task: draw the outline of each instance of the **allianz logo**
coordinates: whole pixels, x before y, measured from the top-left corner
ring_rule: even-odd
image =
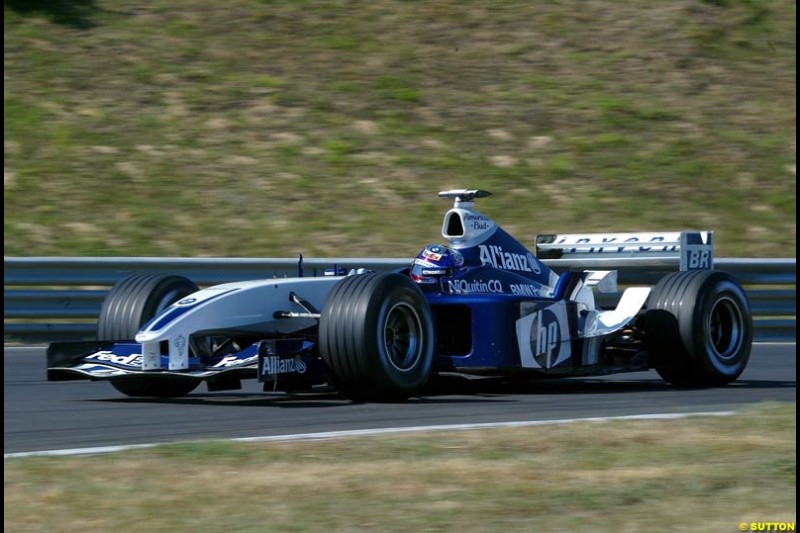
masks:
[[[307,365],[299,355],[291,359],[286,359],[275,356],[265,356],[262,362],[261,370],[263,375],[273,375],[291,373],[297,373],[301,374],[306,373]]]
[[[524,272],[532,272],[537,274],[541,273],[541,269],[532,254],[528,253],[525,255],[509,252],[505,252],[501,246],[493,245],[479,245],[480,259],[483,265],[489,265],[499,269]]]

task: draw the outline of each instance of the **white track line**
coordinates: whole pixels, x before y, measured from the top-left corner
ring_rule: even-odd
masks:
[[[269,436],[223,439],[232,442],[279,442],[327,440],[348,437],[440,431],[456,431],[524,427],[567,424],[582,422],[599,422],[633,420],[670,420],[701,416],[734,416],[736,411],[712,411],[710,412],[676,413],[650,414],[546,420],[485,423],[418,426],[336,431],[324,432]],[[48,456],[64,456],[93,455],[140,449],[179,443],[175,442],[157,443],[51,450],[3,454],[5,459]],[[203,441],[183,441],[182,443],[197,443]]]

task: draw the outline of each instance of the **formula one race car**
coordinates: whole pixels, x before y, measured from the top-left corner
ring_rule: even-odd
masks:
[[[491,194],[478,189],[439,192],[440,197],[454,199],[454,207],[445,214],[441,233],[448,245],[427,245],[407,268],[391,273],[352,271],[323,277],[286,278],[228,283],[201,289],[181,275],[138,274],[118,282],[106,297],[98,321],[98,341],[53,343],[48,348],[48,380],[106,380],[128,396],[176,397],[188,394],[204,381],[210,391],[240,389],[242,378],[257,378],[267,390],[311,390],[327,384],[353,400],[399,400],[419,393],[433,374],[453,373],[472,376],[551,377],[584,376],[654,369],[668,382],[682,386],[718,386],[734,381],[746,367],[752,345],[752,319],[746,294],[731,274],[713,270],[713,235],[709,232],[560,235],[538,236],[535,255],[474,207],[475,200]],[[679,256],[681,270],[665,275],[654,287],[627,287],[615,308],[606,309],[596,304],[596,293],[617,292],[617,271],[566,271],[558,276],[541,258],[584,258],[607,254],[625,258]]]

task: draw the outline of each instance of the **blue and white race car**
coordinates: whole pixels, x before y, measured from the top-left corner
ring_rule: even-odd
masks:
[[[327,384],[353,400],[400,400],[419,393],[432,375],[453,373],[471,376],[553,377],[584,376],[654,369],[668,382],[682,386],[718,386],[734,381],[744,369],[750,354],[753,332],[749,302],[740,284],[728,273],[714,270],[711,232],[556,235],[538,236],[535,255],[475,207],[475,200],[491,194],[481,190],[455,190],[438,193],[455,204],[445,215],[441,233],[447,244],[428,245],[405,269],[390,273],[352,271],[346,275],[257,280],[222,284],[201,289],[183,276],[139,273],[116,284],[105,299],[98,322],[98,341],[52,343],[48,348],[48,380],[106,380],[127,396],[175,397],[188,394],[204,381],[210,391],[239,389],[243,378],[254,378],[264,383],[264,390],[311,390]],[[579,258],[612,253],[615,257],[680,256],[680,270],[664,276],[654,287],[627,287],[613,310],[596,304],[597,293],[618,293],[616,270],[553,271],[540,259],[564,257]]]

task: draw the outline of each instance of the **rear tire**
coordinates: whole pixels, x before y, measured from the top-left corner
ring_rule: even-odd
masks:
[[[133,339],[138,331],[151,319],[173,303],[198,290],[198,286],[185,277],[163,274],[138,274],[126,278],[114,285],[103,303],[98,321],[98,340],[124,341]],[[133,397],[171,397],[184,396],[196,388],[200,382],[185,380],[177,381],[173,378],[155,375],[151,376],[139,376],[129,381],[111,381],[112,386],[125,395]]]
[[[373,273],[346,277],[333,288],[324,305],[319,324],[319,349],[323,360],[327,365],[332,382],[343,395],[356,401],[396,401],[406,399],[424,386],[431,372],[433,360],[434,336],[432,315],[426,299],[418,287],[407,277],[400,274]]]
[[[673,272],[660,280],[649,296],[645,318],[647,347],[652,359],[651,363],[662,378],[677,386],[721,386],[734,381],[743,371],[749,358],[753,335],[752,319],[746,294],[734,277],[724,271],[703,271]]]

